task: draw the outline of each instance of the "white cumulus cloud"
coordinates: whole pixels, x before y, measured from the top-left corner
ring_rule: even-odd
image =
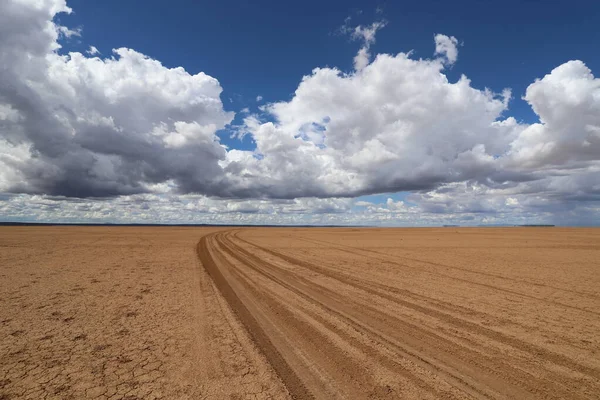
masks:
[[[93,56],[95,55],[99,55],[100,53],[100,51],[94,46],[90,46],[86,53]]]
[[[540,118],[540,122],[527,127],[512,144],[511,154],[513,161],[523,167],[538,168],[544,166],[585,165],[597,162],[600,158],[600,79],[594,77],[590,69],[582,61],[570,61],[561,65],[542,78],[531,84],[527,89],[524,98]]]
[[[345,24],[338,30],[343,34],[349,34],[352,39],[362,42],[362,45],[354,59],[354,66],[355,70],[359,71],[366,67],[369,64],[371,57],[370,49],[371,45],[375,43],[376,38],[376,34],[378,31],[386,26],[387,22],[383,20],[374,22],[370,25],[360,25],[353,27],[349,26],[350,16],[345,20]]]
[[[266,109],[276,121],[263,123],[252,117],[246,118],[246,126],[256,143],[258,158],[247,157],[243,167],[250,171],[247,179],[242,179],[246,186],[274,196],[295,197],[303,193],[313,196],[353,196],[358,194],[427,189],[444,182],[474,179],[493,179],[503,171],[496,170],[494,157],[508,152],[512,142],[523,128],[513,118],[502,119],[502,113],[507,110],[510,91],[499,94],[473,88],[469,80],[464,76],[456,82],[449,82],[443,73],[444,65],[441,60],[414,60],[406,52],[393,55],[381,54],[365,68],[352,74],[345,74],[334,68],[319,68],[301,81],[292,100],[269,104]]]
[[[52,21],[57,13],[70,11],[63,0],[5,0],[0,6],[0,89],[1,131],[0,142],[1,190],[85,197],[126,194],[147,191],[148,186],[170,180],[174,182],[176,190],[219,193],[222,189],[224,176],[218,162],[227,156],[214,133],[231,121],[234,114],[224,111],[220,98],[221,88],[217,80],[201,72],[193,76],[181,68],[168,69],[159,62],[131,49],[123,48],[115,49],[111,58],[101,59],[75,52],[64,55],[58,53],[60,36],[69,31]],[[94,55],[98,50],[90,46],[90,55]]]
[[[515,221],[537,218],[541,220],[585,221],[585,215],[597,215],[600,198],[600,81],[582,61],[569,61],[551,70],[529,86],[523,96],[540,120],[527,125],[510,116],[510,89],[497,94],[473,84],[465,75],[451,82],[444,72],[458,59],[458,38],[437,33],[434,37],[435,55],[430,59],[414,59],[410,51],[372,56],[371,46],[385,22],[341,28],[361,45],[350,73],[332,67],[317,68],[301,79],[291,100],[264,104],[257,115],[243,109],[244,125],[231,128],[238,133],[250,135],[257,148],[248,150],[224,147],[216,134],[232,122],[234,114],[225,110],[220,97],[222,89],[218,80],[201,72],[192,75],[183,68],[167,68],[160,62],[130,48],[117,48],[103,58],[93,45],[84,53],[62,54],[60,42],[83,32],[57,24],[56,15],[72,12],[64,0],[4,0],[0,4],[0,185],[2,215],[25,215],[27,206],[37,210],[62,209],[66,218],[90,217],[118,213],[118,206],[153,202],[162,206],[161,220],[169,219],[178,207],[209,214],[225,214],[249,222],[254,214],[273,222],[285,214],[286,221],[312,221],[295,215],[331,215],[318,221],[362,222],[425,219],[440,222],[440,214],[470,221],[502,220],[512,215]],[[357,195],[412,191],[406,202],[390,200],[381,204],[348,200]],[[133,206],[141,220],[159,216]],[[72,198],[94,198],[111,197],[110,201],[91,200],[84,206]],[[363,214],[352,212],[352,206],[362,207]]]
[[[435,44],[435,54],[446,58],[448,64],[450,65],[454,64],[457,60],[458,56],[458,41],[455,37],[451,36],[451,37],[441,34],[437,34],[434,36]]]

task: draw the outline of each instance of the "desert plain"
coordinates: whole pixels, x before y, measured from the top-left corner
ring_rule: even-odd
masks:
[[[0,228],[0,399],[561,399],[600,399],[600,228],[292,228],[104,227],[45,226]]]

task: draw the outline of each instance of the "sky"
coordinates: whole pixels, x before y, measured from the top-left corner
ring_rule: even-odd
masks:
[[[600,225],[600,80],[593,75],[600,69],[600,4],[592,1],[544,2],[535,0],[380,2],[363,1],[245,2],[148,1],[144,2],[61,0],[3,0],[0,9],[0,220],[30,222],[360,225],[400,226],[525,224]]]

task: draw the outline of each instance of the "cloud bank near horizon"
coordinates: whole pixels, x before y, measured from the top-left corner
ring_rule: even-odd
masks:
[[[431,59],[415,59],[410,52],[371,55],[376,33],[386,25],[383,21],[367,26],[345,27],[344,32],[362,43],[350,73],[334,68],[317,68],[302,78],[291,100],[263,104],[261,113],[245,115],[243,126],[236,129],[238,135],[250,135],[256,147],[251,150],[224,147],[217,132],[229,128],[236,113],[226,110],[220,98],[222,88],[218,80],[201,72],[193,75],[182,68],[167,68],[158,61],[129,48],[118,48],[104,58],[92,44],[86,53],[61,54],[61,41],[84,33],[56,24],[55,16],[72,11],[63,0],[6,0],[0,7],[0,92],[0,192],[5,193],[0,210],[3,216],[22,216],[23,204],[56,203],[71,218],[92,218],[91,208],[119,216],[119,205],[134,210],[137,199],[153,199],[155,207],[164,211],[164,198],[175,208],[184,204],[190,215],[258,215],[283,221],[299,215],[349,215],[348,222],[370,215],[393,215],[400,220],[442,220],[450,218],[533,219],[585,220],[584,215],[600,216],[600,81],[581,60],[568,61],[529,85],[523,97],[540,120],[528,125],[510,116],[511,90],[500,93],[477,89],[465,75],[450,83],[444,71],[457,62],[459,41],[454,37],[437,33],[433,38]],[[391,199],[381,204],[351,200],[357,196],[411,191],[404,203]]]

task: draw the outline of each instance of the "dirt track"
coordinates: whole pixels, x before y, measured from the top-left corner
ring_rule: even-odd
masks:
[[[344,398],[597,398],[600,391],[600,360],[595,352],[599,349],[600,308],[598,231],[529,229],[463,230],[261,230],[221,232],[204,237],[198,247],[202,261],[295,398]]]
[[[215,230],[172,228],[10,227],[0,229],[0,399],[173,399],[286,398],[287,392],[265,359],[257,350],[198,261],[195,248],[199,238]]]
[[[0,334],[6,338],[0,347],[0,398],[35,398],[171,398],[447,398],[570,398],[598,398],[600,379],[600,229],[460,229],[281,229],[269,228],[234,230],[150,228],[53,228],[4,228],[0,234],[1,300]]]

